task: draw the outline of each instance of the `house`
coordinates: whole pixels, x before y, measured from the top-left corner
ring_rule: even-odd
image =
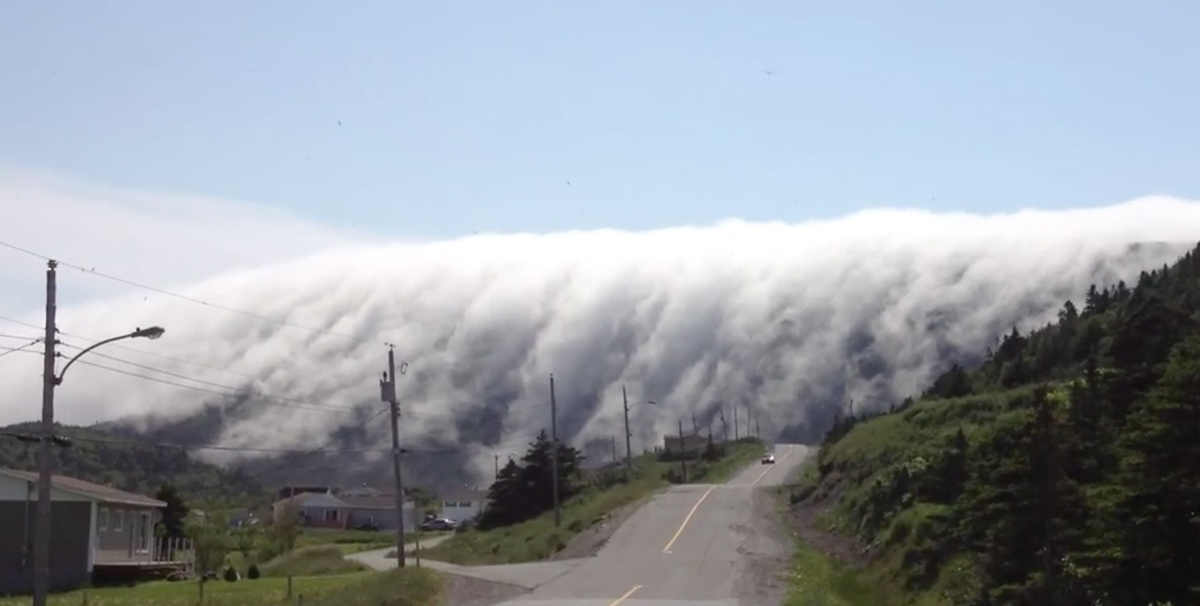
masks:
[[[279,489],[277,499],[282,500],[303,493],[311,493],[330,494],[334,492],[333,487],[321,486],[286,486]]]
[[[166,503],[144,496],[65,476],[53,476],[52,484],[50,559],[52,563],[50,583],[53,590],[67,590],[86,585],[101,568],[169,564],[161,545],[154,537],[154,528],[160,517],[159,508],[165,507]],[[34,527],[37,498],[37,476],[34,472],[0,469],[0,553],[0,595],[31,592],[32,588],[32,571]]]
[[[373,524],[381,530],[394,530],[397,526],[394,497],[386,494],[366,494],[366,491],[356,489],[347,494],[305,492],[276,502],[272,507],[273,515],[279,516],[284,506],[290,504],[295,506],[301,518],[303,526],[312,528],[353,529],[368,524]],[[414,503],[409,501],[403,504],[405,531],[413,530],[418,527]]]
[[[487,491],[471,489],[458,489],[447,491],[441,496],[440,516],[458,522],[469,520],[474,518],[482,512],[487,501]]]

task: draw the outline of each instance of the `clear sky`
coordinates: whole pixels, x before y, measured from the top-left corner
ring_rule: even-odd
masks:
[[[326,224],[363,227],[381,235],[439,237],[473,232],[611,227],[638,229],[709,222],[725,218],[800,220],[841,215],[863,207],[904,206],[984,212],[1099,205],[1157,193],[1200,198],[1200,123],[1197,119],[1200,2],[981,2],[648,0],[396,2],[78,0],[6,3],[0,17],[0,162],[54,170],[118,186],[198,194],[283,207]]]

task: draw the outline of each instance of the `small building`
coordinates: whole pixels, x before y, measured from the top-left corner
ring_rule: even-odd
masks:
[[[440,516],[457,522],[461,522],[475,518],[483,511],[487,501],[487,491],[468,489],[457,489],[444,492],[441,496]]]
[[[276,502],[272,507],[273,515],[280,515],[283,507],[289,503],[295,506],[301,518],[302,525],[309,528],[354,529],[369,524],[376,526],[381,530],[395,530],[397,526],[394,496],[379,494],[350,495],[306,492]],[[409,500],[403,504],[404,526],[406,531],[415,530],[418,526],[414,503]]]
[[[167,504],[148,497],[69,477],[55,475],[52,480],[50,556],[50,586],[55,591],[71,590],[88,584],[96,573],[104,568],[164,565],[176,564],[154,535],[154,528],[161,516],[159,510]],[[32,592],[34,524],[36,512],[38,475],[33,472],[0,468],[0,595]]]
[[[672,454],[676,454],[682,451],[688,455],[698,455],[703,452],[708,443],[708,438],[697,434],[690,434],[682,437],[669,435],[664,437],[664,449],[666,453]]]

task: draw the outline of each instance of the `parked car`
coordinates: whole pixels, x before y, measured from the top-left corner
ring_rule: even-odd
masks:
[[[441,531],[454,530],[458,524],[454,521],[447,518],[434,518],[424,522],[421,527],[422,530],[427,531]]]
[[[372,520],[367,521],[362,523],[357,526],[355,530],[368,531],[380,531],[380,526]]]
[[[761,460],[762,464],[774,464],[776,460],[774,454],[767,454]]]

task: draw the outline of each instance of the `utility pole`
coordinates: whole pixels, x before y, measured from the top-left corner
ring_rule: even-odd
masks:
[[[54,390],[56,386],[56,272],[57,262],[49,259],[46,277],[46,294],[44,348],[42,414],[42,431],[38,453],[38,476],[34,556],[34,606],[46,606],[48,597],[50,568],[49,555],[52,512],[52,494],[54,415]]]
[[[739,428],[738,409],[735,405],[733,408],[734,417],[735,441],[739,438]]]
[[[389,344],[388,357],[388,369],[380,383],[382,399],[389,404],[391,419],[391,433],[393,453],[393,471],[395,486],[395,505],[397,520],[396,538],[397,542],[397,566],[401,568],[405,567],[405,536],[403,506],[404,501],[401,456],[401,450],[399,440],[399,411],[396,393],[396,372],[394,356],[394,346]]]
[[[553,373],[550,377],[551,407],[551,424],[552,446],[551,460],[552,460],[552,486],[554,509],[554,522],[557,529],[561,524],[560,499],[559,490],[558,471],[558,454],[559,448],[557,434],[557,409]]]
[[[614,463],[617,461],[617,455],[616,436],[612,434],[611,439],[611,445],[612,459]]]
[[[625,431],[625,438],[627,454],[626,461],[626,482],[630,481],[632,477],[631,433],[629,423],[629,411],[630,409],[625,386],[622,385],[623,406]]]
[[[498,454],[494,454],[495,472],[495,479],[499,480],[498,479],[499,465],[499,454],[497,453]]]
[[[687,481],[687,467],[686,462],[687,452],[685,447],[682,418],[679,421],[679,447],[682,472],[682,480],[685,484]]]

